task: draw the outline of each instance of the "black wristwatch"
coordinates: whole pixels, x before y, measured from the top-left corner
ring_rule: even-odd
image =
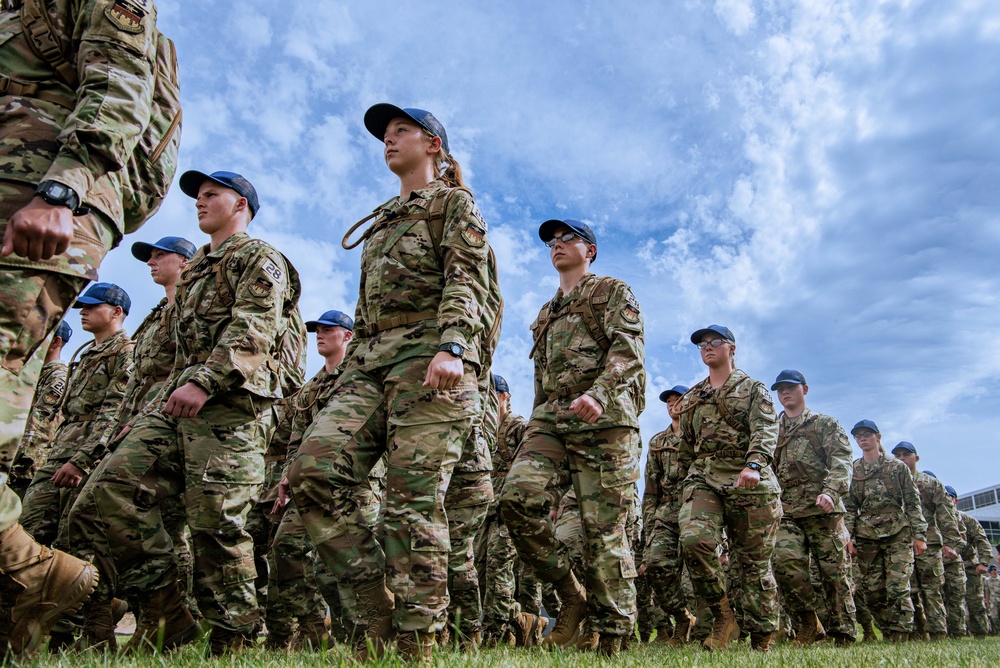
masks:
[[[759,473],[761,469],[761,465],[755,462],[751,462],[746,464],[746,467]]]
[[[72,211],[74,216],[86,215],[90,211],[89,207],[81,206],[80,196],[71,188],[59,182],[50,180],[40,182],[36,189],[35,194],[41,197],[48,204],[54,206],[63,206],[68,208]]]
[[[464,352],[464,347],[457,343],[446,343],[440,345],[438,349],[440,351],[446,352],[457,358],[462,359]]]

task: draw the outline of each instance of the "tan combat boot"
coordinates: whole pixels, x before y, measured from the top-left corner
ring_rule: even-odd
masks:
[[[382,657],[388,643],[392,638],[394,629],[392,620],[393,602],[385,585],[384,576],[355,587],[359,616],[366,624],[365,632],[356,638],[356,658],[361,662]]]
[[[599,641],[596,650],[599,655],[605,657],[613,657],[619,655],[622,650],[622,636],[618,635],[599,634]]]
[[[519,647],[533,647],[541,643],[543,632],[547,624],[544,619],[537,615],[523,612],[519,612],[512,621],[512,627],[515,640],[515,645]]]
[[[908,641],[910,636],[909,632],[901,632],[895,631],[890,633],[890,638],[891,642],[896,643],[903,643]]]
[[[193,641],[199,635],[199,627],[181,596],[176,580],[172,580],[170,584],[150,592],[140,605],[141,621],[132,637],[123,649],[123,653],[152,653],[170,650]]]
[[[815,611],[809,611],[800,614],[798,627],[796,631],[796,637],[792,644],[795,647],[805,647],[814,643],[824,632],[823,627]]]
[[[304,620],[300,620],[298,645],[303,649],[310,649],[316,651],[325,651],[334,645],[334,641],[330,633],[327,629],[327,619],[325,615],[313,615]]]
[[[91,595],[97,586],[99,577],[96,566],[58,550],[52,550],[35,542],[18,523],[0,533],[0,572],[6,577],[0,578],[0,658],[9,651],[14,654],[31,653],[37,650],[53,626],[63,615],[76,612]]]
[[[82,647],[89,650],[106,651],[117,653],[117,644],[115,630],[113,603],[99,603],[94,605],[88,605],[85,610],[83,629]]]
[[[460,645],[462,652],[469,654],[477,652],[482,642],[482,632],[477,630],[461,636]]]
[[[576,643],[577,650],[582,651],[596,651],[600,643],[600,634],[592,628],[589,617],[583,623],[577,636]]]
[[[658,631],[657,640],[665,643],[672,647],[679,647],[684,645],[688,642],[691,630],[698,620],[685,608],[673,615],[675,621],[673,632],[669,637],[666,634],[661,638]]]
[[[402,632],[398,635],[396,643],[398,657],[405,662],[426,665],[430,664],[435,644],[436,634],[429,632],[412,631],[410,632]]]
[[[547,648],[566,647],[574,641],[587,614],[586,593],[571,570],[567,575],[555,584],[562,605],[553,630],[542,640],[542,646]]]
[[[291,644],[294,637],[286,632],[276,632],[269,630],[264,645],[264,649],[269,651],[280,652],[288,652],[292,650]]]
[[[776,634],[775,632],[751,632],[751,649],[764,653],[768,653],[774,643]]]
[[[877,638],[873,624],[873,621],[869,619],[868,621],[861,624],[863,632],[862,642],[868,643],[877,641]]]
[[[249,638],[241,632],[216,626],[212,626],[207,651],[207,655],[211,657],[219,657],[236,655],[242,653],[245,647],[253,645],[253,638]]]
[[[728,597],[724,595],[718,602],[708,605],[714,616],[714,621],[711,634],[703,643],[704,648],[710,650],[724,650],[732,640],[736,638],[739,632],[739,628],[729,603]]]

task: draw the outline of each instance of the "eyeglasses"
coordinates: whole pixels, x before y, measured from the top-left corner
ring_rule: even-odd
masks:
[[[577,234],[573,232],[567,232],[561,235],[556,236],[544,242],[547,247],[552,248],[559,241],[564,243],[568,243],[575,238],[582,238]]]
[[[858,432],[854,434],[855,440],[863,440],[875,437],[875,432],[865,431],[861,431],[863,432]]]
[[[698,347],[703,350],[710,346],[714,348],[718,347],[725,343],[729,343],[726,339],[714,339],[710,341],[702,341],[697,344]]]

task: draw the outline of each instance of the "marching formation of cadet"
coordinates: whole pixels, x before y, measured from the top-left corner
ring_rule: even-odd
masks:
[[[377,103],[364,116],[400,191],[352,228],[343,247],[362,247],[359,298],[354,318],[336,309],[303,323],[298,272],[279,250],[247,233],[261,206],[256,188],[236,171],[185,172],[178,187],[193,199],[204,246],[176,236],[131,245],[165,295],[129,337],[123,326],[132,302],[122,287],[95,280],[104,255],[156,213],[175,176],[181,119],[174,44],[157,30],[154,0],[4,0],[0,14],[0,211],[0,367],[0,651],[19,656],[35,652],[58,622],[59,646],[115,652],[115,625],[130,606],[138,627],[123,652],[158,652],[185,645],[207,629],[211,656],[240,652],[267,624],[267,649],[278,651],[352,643],[358,660],[376,660],[392,647],[403,660],[428,663],[437,644],[574,647],[612,657],[628,649],[638,623],[640,639],[721,650],[748,634],[752,649],[767,653],[788,618],[798,647],[828,636],[841,647],[875,625],[894,640],[1000,633],[1000,580],[983,527],[956,508],[957,494],[928,471],[917,471],[917,448],[902,440],[887,458],[876,423],[863,419],[851,429],[863,455],[852,463],[848,437],[836,421],[807,407],[808,384],[799,370],[782,370],[772,386],[784,410],[779,416],[766,386],[735,367],[736,335],[714,324],[691,334],[709,376],[691,388],[679,384],[659,394],[672,423],[650,441],[644,497],[637,496],[642,446],[638,423],[646,397],[643,311],[626,282],[590,272],[599,252],[595,231],[578,219],[550,219],[538,227],[560,285],[531,326],[535,395],[528,419],[512,413],[508,383],[491,368],[502,325],[503,301],[488,231],[441,124],[430,111]],[[60,355],[72,332],[62,316],[79,307],[83,329],[94,336],[66,365]],[[305,383],[307,332],[314,333],[323,368]],[[47,340],[37,384],[27,364]],[[556,622],[545,639],[541,600]],[[34,384],[30,407],[21,397]]]

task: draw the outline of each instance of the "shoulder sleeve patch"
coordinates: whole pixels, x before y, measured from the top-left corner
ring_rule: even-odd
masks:
[[[472,247],[477,248],[481,248],[486,244],[485,230],[481,228],[475,223],[469,222],[462,231],[461,235],[464,241]]]
[[[269,259],[268,259],[262,268],[262,271],[276,281],[281,281],[283,277],[283,270],[279,268],[275,262]]]
[[[146,13],[144,0],[115,0],[114,4],[104,10],[105,17],[117,28],[122,31],[133,34],[141,34],[145,29],[143,23]]]
[[[640,313],[637,304],[629,304],[626,304],[622,311],[622,315],[623,319],[632,324],[638,324]]]

